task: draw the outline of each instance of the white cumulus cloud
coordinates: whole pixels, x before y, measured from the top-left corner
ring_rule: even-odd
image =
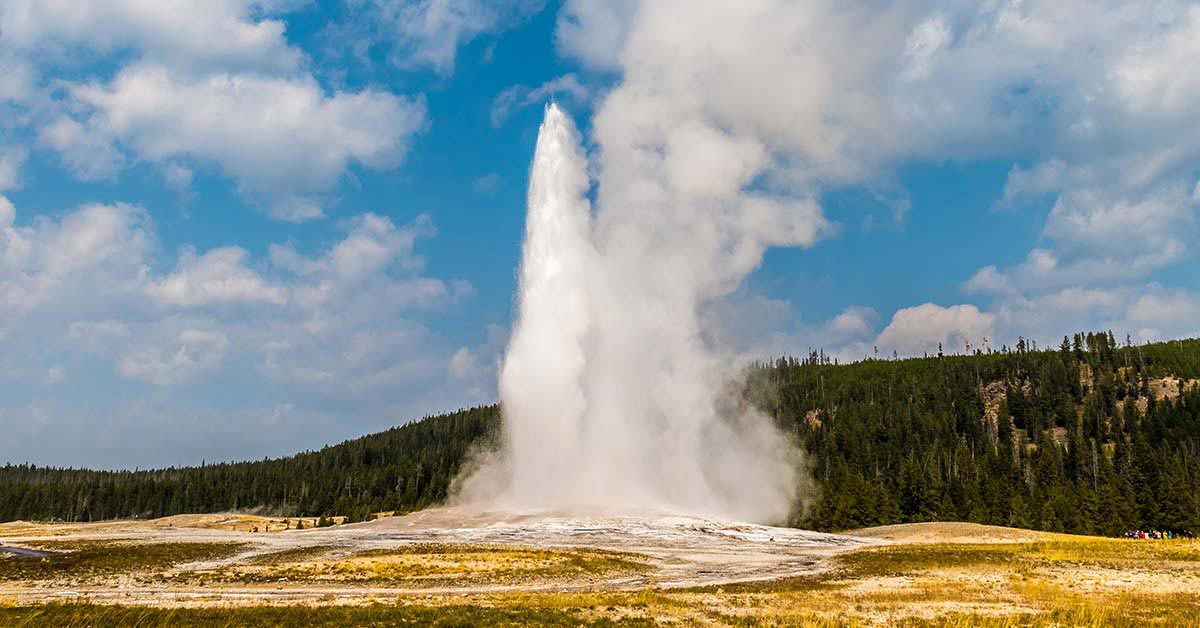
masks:
[[[100,0],[83,4],[58,0],[15,0],[0,6],[0,106],[7,100],[14,115],[5,118],[16,131],[36,133],[38,147],[57,153],[63,166],[83,181],[110,181],[139,161],[161,166],[167,185],[186,195],[195,170],[212,169],[232,179],[243,197],[277,218],[294,222],[319,218],[336,198],[329,193],[351,168],[390,169],[400,166],[416,135],[428,124],[424,97],[399,95],[374,87],[351,90],[329,89],[318,81],[305,54],[286,40],[283,16],[298,3],[249,0],[180,1]],[[73,59],[82,55],[99,60],[114,60],[117,69],[77,76]],[[0,150],[0,189],[12,187],[19,155]]]
[[[414,136],[426,123],[424,102],[374,90],[327,94],[314,80],[217,73],[195,80],[180,76],[164,66],[142,64],[126,67],[108,84],[77,84],[69,89],[73,100],[87,112],[80,119],[62,118],[43,132],[47,142],[64,154],[64,159],[84,177],[111,173],[118,169],[125,151],[139,159],[167,162],[185,157],[214,165],[238,182],[240,191],[264,202],[277,217],[299,221],[321,215],[310,198],[329,189],[352,163],[375,169],[399,166]]]
[[[963,352],[969,343],[972,347],[982,347],[985,338],[991,339],[994,335],[996,316],[982,311],[972,305],[959,305],[944,307],[931,303],[916,306],[900,309],[893,316],[891,321],[878,336],[876,343],[885,354],[895,351],[903,355],[935,354],[940,350],[948,353],[952,351]]]
[[[284,23],[276,19],[257,17],[270,4],[254,0],[208,0],[204,2],[165,0],[150,2],[139,0],[91,0],[83,3],[66,0],[7,0],[0,8],[0,28],[7,46],[24,51],[43,52],[54,47],[83,46],[105,52],[136,50],[158,60],[189,68],[220,67],[228,69],[291,70],[300,64],[304,54],[287,44]]]
[[[150,282],[147,287],[148,294],[157,301],[171,305],[190,306],[218,303],[255,302],[282,304],[287,302],[287,292],[280,286],[271,284],[256,272],[245,265],[248,254],[243,248],[230,246],[213,249],[199,256],[189,247],[181,251],[176,271],[160,280]]]

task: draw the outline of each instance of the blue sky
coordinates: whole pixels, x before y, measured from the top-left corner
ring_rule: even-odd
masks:
[[[1200,80],[1188,69],[1200,51],[1200,8],[1195,3],[919,2],[883,11],[872,3],[472,0],[228,0],[177,2],[11,0],[0,7],[0,421],[0,461],[111,467],[168,465],[284,454],[364,434],[433,412],[495,401],[495,365],[509,335],[528,171],[544,103],[553,96],[574,115],[592,161],[601,204],[622,198],[621,159],[662,156],[660,183],[684,203],[719,187],[726,210],[760,197],[816,209],[803,226],[783,212],[741,234],[768,250],[705,307],[731,356],[767,356],[821,347],[847,360],[875,352],[918,355],[935,347],[1011,343],[1021,334],[1047,343],[1078,329],[1107,328],[1140,341],[1200,334],[1200,283],[1196,271],[1196,208],[1200,193]]]

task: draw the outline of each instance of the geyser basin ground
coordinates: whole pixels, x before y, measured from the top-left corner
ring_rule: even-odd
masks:
[[[19,601],[40,602],[74,599],[80,595],[96,600],[162,604],[265,600],[312,601],[334,598],[350,600],[400,593],[481,593],[503,591],[569,591],[684,587],[790,577],[820,572],[833,554],[880,543],[878,540],[681,516],[584,517],[550,513],[500,513],[438,508],[403,516],[330,528],[265,533],[242,530],[266,527],[271,520],[232,516],[173,518],[156,522],[40,526],[0,525],[0,545],[95,554],[100,567],[84,559],[63,562],[62,572],[13,562],[29,571],[19,584],[0,576],[0,595],[15,595]],[[153,561],[139,555],[152,544],[173,549],[153,552]],[[99,550],[111,546],[118,557],[100,555]],[[146,568],[145,578],[133,570]],[[39,586],[42,575],[51,580]]]
[[[0,624],[277,625],[431,624],[443,621],[464,625],[584,624],[601,621],[644,623],[660,621],[712,624],[973,624],[1122,625],[1154,620],[1167,625],[1192,625],[1200,614],[1200,544],[1194,541],[1144,542],[1062,535],[957,523],[900,525],[832,535],[687,517],[657,516],[585,517],[548,513],[500,514],[443,508],[361,524],[314,530],[282,530],[282,520],[240,515],[195,515],[143,522],[0,525],[0,546],[57,551],[46,558],[0,558]]]
[[[458,542],[537,547],[592,548],[635,554],[652,568],[639,576],[610,582],[605,585],[679,587],[776,578],[815,573],[832,554],[879,543],[872,539],[675,515],[611,516],[585,516],[539,512],[521,514],[473,511],[444,508],[363,524],[362,528],[412,542]]]

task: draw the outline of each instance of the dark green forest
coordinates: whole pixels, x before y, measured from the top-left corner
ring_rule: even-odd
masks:
[[[808,528],[834,530],[901,522],[958,520],[1069,532],[1113,535],[1135,528],[1200,533],[1200,383],[1187,383],[1200,377],[1200,339],[1136,345],[1105,332],[1067,336],[1058,347],[1039,347],[1022,339],[1013,348],[900,360],[870,359],[840,366],[820,352],[752,366],[747,375],[742,398],[768,414],[807,451],[804,473],[813,480],[790,524]],[[104,472],[11,465],[0,468],[0,521],[22,519],[83,521],[202,512],[245,511],[285,515],[346,515],[358,521],[377,511],[412,511],[445,500],[453,477],[474,444],[495,442],[502,418],[495,405],[431,417],[398,428],[283,459],[143,471]]]

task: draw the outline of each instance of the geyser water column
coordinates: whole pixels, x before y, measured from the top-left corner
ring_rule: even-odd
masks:
[[[512,475],[509,498],[516,503],[530,506],[563,504],[579,487],[568,479],[580,477],[581,424],[586,404],[581,382],[586,362],[584,343],[589,326],[588,276],[594,257],[590,241],[590,208],[586,196],[589,185],[585,159],[580,153],[578,135],[569,117],[555,104],[548,105],[540,130],[531,171],[524,245],[518,291],[519,314],[501,370],[500,389],[506,428],[506,443]]]
[[[504,452],[464,481],[462,497],[520,511],[540,510],[595,515],[673,513],[775,523],[786,517],[796,492],[798,453],[764,416],[725,397],[736,385],[732,360],[714,352],[705,341],[699,311],[709,293],[697,275],[721,265],[724,242],[698,239],[706,234],[722,232],[719,224],[687,224],[688,208],[671,208],[643,182],[631,181],[660,201],[638,206],[600,206],[597,219],[608,225],[600,248],[587,197],[590,179],[577,132],[567,115],[553,103],[546,110],[531,170],[525,238],[519,283],[519,313],[500,373],[500,390],[505,426]]]

